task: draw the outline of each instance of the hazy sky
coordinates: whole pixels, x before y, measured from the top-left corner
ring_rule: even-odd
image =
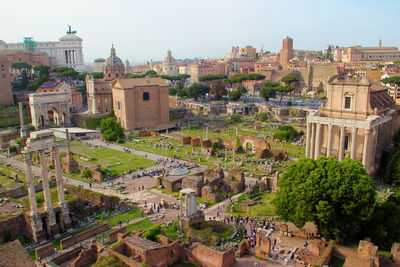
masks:
[[[384,46],[398,46],[400,42],[398,11],[400,7],[400,0],[277,0],[119,0],[70,0],[66,1],[52,0],[14,0],[2,3],[0,11],[0,39],[9,42],[20,42],[25,36],[31,36],[38,41],[52,41],[57,40],[64,35],[69,23],[83,40],[85,62],[92,62],[96,58],[109,56],[111,44],[114,43],[118,55],[124,62],[127,58],[134,63],[163,59],[170,47],[175,58],[211,57],[223,57],[230,49],[232,45],[239,46],[251,45],[255,48],[278,52],[281,47],[282,39],[288,36],[293,37],[295,49],[324,49],[327,44],[333,44],[341,46],[359,45],[366,46],[375,46],[381,37]]]

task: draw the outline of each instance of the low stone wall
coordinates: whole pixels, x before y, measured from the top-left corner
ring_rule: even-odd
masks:
[[[82,247],[78,247],[70,251],[64,253],[59,256],[56,257],[52,259],[52,262],[60,266],[64,263],[67,262],[68,262],[75,258],[79,255],[83,248]]]
[[[33,236],[32,235],[32,230],[30,222],[29,216],[26,212],[26,215],[24,214],[19,215],[0,221],[0,239],[3,235],[3,233],[9,231],[11,235],[11,238],[14,238],[18,236],[23,236],[31,240],[32,240]]]
[[[108,238],[109,242],[111,243],[116,242],[118,238],[118,234],[120,233],[122,234],[126,233],[126,226],[124,226],[120,228],[109,233]]]
[[[96,241],[92,242],[91,241],[89,248],[81,251],[78,256],[70,265],[70,267],[81,267],[86,266],[91,263],[97,260],[98,256]]]
[[[236,259],[235,258],[235,253],[233,249],[230,249],[224,252],[221,252],[213,249],[204,245],[199,245],[192,250],[192,254],[196,261],[207,267],[228,267],[235,263]]]
[[[36,248],[35,251],[36,258],[44,258],[50,255],[54,254],[55,250],[54,251],[54,247],[52,243],[49,243],[49,244]]]
[[[74,236],[68,237],[61,240],[60,243],[61,249],[64,249],[69,247],[77,243],[87,239],[96,235],[109,229],[109,227],[108,223],[105,223],[101,225],[90,229]]]
[[[111,208],[115,208],[119,201],[120,200],[116,197],[110,197],[90,190],[84,189],[78,187],[67,185],[63,186],[68,190],[69,193],[79,196],[80,199],[92,203],[96,206],[101,210],[106,210]]]

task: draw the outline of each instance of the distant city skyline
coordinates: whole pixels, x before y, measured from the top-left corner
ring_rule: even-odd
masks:
[[[54,1],[44,0],[37,2],[24,0],[16,2],[8,2],[2,5],[1,25],[11,25],[2,29],[0,40],[7,42],[21,42],[24,37],[33,37],[35,41],[56,41],[66,33],[69,24],[83,40],[85,63],[91,63],[97,58],[108,58],[113,43],[118,55],[123,61],[127,59],[133,64],[149,61],[159,61],[166,57],[169,48],[176,59],[201,57],[220,58],[230,51],[231,46],[244,46],[249,45],[265,51],[279,52],[283,39],[287,36],[293,38],[293,49],[322,50],[329,44],[344,46],[377,46],[380,38],[384,46],[398,46],[400,42],[398,31],[399,19],[396,13],[400,5],[396,0],[376,1],[337,0],[328,5],[326,1],[310,0],[303,1],[293,0],[281,1],[243,0],[195,1],[174,0],[166,1],[139,1],[119,0],[115,1],[93,0],[81,1],[71,0],[61,6],[55,5]]]

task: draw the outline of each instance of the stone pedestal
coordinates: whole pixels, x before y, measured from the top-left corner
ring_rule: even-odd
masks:
[[[45,233],[42,228],[44,228],[43,227],[40,214],[38,213],[34,213],[36,214],[31,214],[30,218],[31,222],[32,229],[33,239],[35,242],[39,243],[42,241],[46,240],[46,236]]]
[[[72,156],[72,152],[68,152],[66,156],[66,160],[67,161],[63,162],[62,167],[63,171],[67,173],[79,173],[79,164],[74,160]]]

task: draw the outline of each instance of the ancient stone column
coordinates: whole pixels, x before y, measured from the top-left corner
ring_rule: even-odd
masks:
[[[66,139],[67,149],[67,153],[68,155],[71,151],[70,150],[70,142],[69,135],[69,131],[70,130],[66,129]]]
[[[35,242],[39,242],[41,238],[42,232],[43,234],[42,227],[43,227],[40,215],[37,208],[36,191],[35,193],[34,181],[32,175],[32,168],[31,155],[28,153],[24,153],[25,171],[26,175],[26,179],[28,187],[28,193],[31,211],[30,215],[31,219],[33,239]]]
[[[19,107],[20,124],[21,128],[20,129],[20,135],[22,139],[26,138],[26,129],[24,124],[23,111],[23,103],[21,102],[18,103]]]
[[[55,216],[54,211],[52,206],[50,190],[49,185],[48,174],[46,160],[45,152],[44,150],[40,150],[39,152],[40,156],[41,169],[42,175],[42,184],[45,202],[45,209],[48,213],[50,226],[55,225]]]
[[[357,136],[357,127],[353,127],[352,137],[352,141],[351,156],[350,154],[351,159],[356,159],[356,152]]]
[[[366,170],[367,170],[368,159],[369,143],[371,131],[370,129],[365,129],[364,142],[363,150],[362,163]]]
[[[24,159],[25,167],[26,179],[28,187],[28,193],[31,210],[31,215],[36,214],[38,213],[36,197],[35,191],[33,178],[32,175],[32,170],[31,155],[28,153],[24,153]]]
[[[209,136],[209,129],[207,126],[206,131],[206,137],[208,140]]]
[[[328,132],[327,149],[326,155],[327,157],[331,156],[332,142],[332,136],[333,126],[332,124],[328,124]]]
[[[57,189],[59,204],[61,211],[63,222],[61,225],[62,232],[69,228],[71,228],[71,219],[69,215],[69,212],[67,204],[65,200],[63,184],[62,170],[60,154],[59,153],[59,147],[55,146],[53,149],[54,158],[56,175]]]
[[[311,126],[311,136],[310,157],[312,159],[314,158],[315,146],[315,123],[312,123]]]
[[[306,141],[306,157],[309,158],[310,156],[310,149],[311,133],[311,123],[307,123]]]
[[[316,139],[315,152],[314,159],[317,159],[320,154],[321,142],[321,123],[317,123],[316,132]]]
[[[341,126],[340,131],[340,136],[339,151],[338,160],[341,161],[343,160],[344,152],[345,135],[345,126]]]

